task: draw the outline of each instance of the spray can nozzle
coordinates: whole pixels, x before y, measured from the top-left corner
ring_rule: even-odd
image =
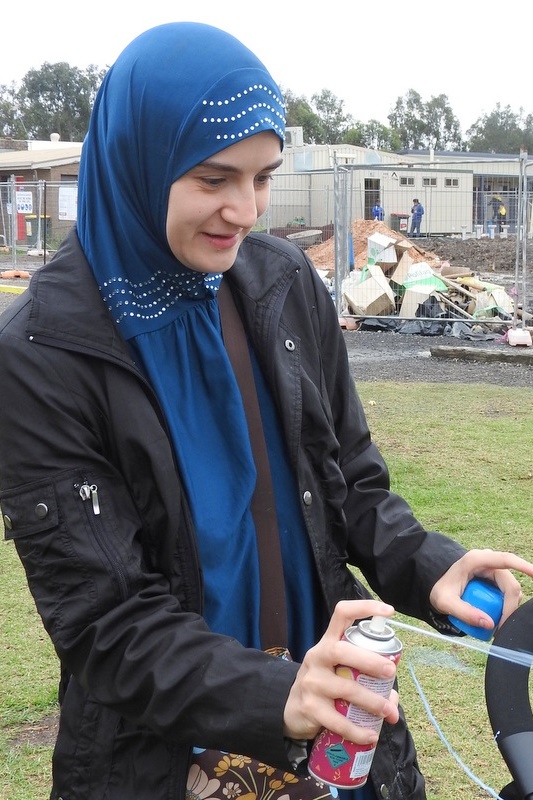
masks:
[[[376,640],[385,641],[394,638],[394,631],[387,623],[387,618],[377,615],[367,619],[360,621],[357,627],[368,637]]]
[[[382,616],[373,616],[370,621],[368,629],[370,633],[377,634],[381,634],[385,632],[386,626],[386,618]]]

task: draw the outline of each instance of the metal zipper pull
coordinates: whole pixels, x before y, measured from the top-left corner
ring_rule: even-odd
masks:
[[[93,484],[90,486],[91,500],[92,498],[93,511],[95,515],[100,515],[100,506],[98,496],[98,490],[97,485]]]
[[[96,516],[100,514],[100,506],[98,496],[98,488],[96,484],[89,485],[88,483],[83,483],[79,488],[79,495],[83,501],[90,499],[92,502],[93,512]]]

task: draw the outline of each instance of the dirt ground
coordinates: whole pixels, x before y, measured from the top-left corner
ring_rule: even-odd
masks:
[[[508,386],[533,389],[533,347],[511,347],[499,334],[478,340],[465,340],[452,335],[425,335],[384,331],[358,331],[344,331],[344,336],[352,374],[356,382],[438,383],[444,385],[453,383]]]
[[[447,261],[453,266],[462,267],[488,275],[498,272],[514,274],[516,262],[516,238],[512,236],[505,239],[496,238],[492,240],[488,238],[477,239],[473,238],[464,240],[460,237],[435,237],[419,240],[422,244],[422,248],[438,257],[442,261]]]
[[[475,272],[492,273],[497,272],[514,273],[516,258],[516,239],[512,235],[505,239],[497,237],[490,239],[486,236],[480,239],[468,238],[463,240],[461,236],[427,237],[412,239],[392,230],[383,222],[364,220],[355,220],[352,226],[352,233],[354,253],[354,264],[357,269],[363,267],[367,259],[367,240],[370,235],[378,233],[394,237],[411,245],[410,254],[415,261],[427,261],[433,268],[439,268],[442,262],[447,261],[452,265],[466,268]],[[335,264],[334,239],[325,237],[322,243],[311,247],[306,250],[317,268],[334,268]]]
[[[516,240],[513,235],[505,239],[487,237],[480,239],[471,238],[463,240],[460,236],[432,237],[411,240],[399,233],[393,231],[383,222],[356,220],[352,228],[355,267],[361,268],[365,265],[367,258],[367,237],[376,231],[397,237],[411,244],[410,254],[415,262],[425,261],[438,270],[443,262],[449,262],[451,266],[469,269],[482,279],[489,279],[495,282],[495,277],[500,276],[505,284],[514,280],[516,260]],[[327,226],[323,231],[323,242],[307,249],[308,254],[317,268],[334,270],[335,263],[334,240],[332,226]],[[42,264],[43,258],[18,254],[16,268],[32,272]],[[12,269],[10,252],[0,252],[0,271]],[[278,232],[283,236],[292,229],[288,228]]]

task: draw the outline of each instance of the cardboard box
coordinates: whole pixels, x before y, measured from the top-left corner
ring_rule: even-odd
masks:
[[[368,264],[361,273],[362,280],[355,282],[355,280],[343,282],[343,298],[353,314],[372,316],[392,314],[395,309],[395,296],[380,266],[373,264]]]
[[[381,264],[393,264],[397,262],[397,256],[395,248],[396,239],[377,232],[368,237],[367,242],[367,256],[370,264],[378,263]]]
[[[390,273],[389,278],[390,282],[395,284],[400,288],[403,284],[405,279],[414,262],[408,251],[404,251],[392,273]]]
[[[432,287],[421,285],[406,289],[402,299],[402,301],[399,313],[399,317],[406,318],[416,318],[419,305],[427,301],[429,297],[433,295],[438,296]]]
[[[500,310],[510,315],[514,313],[514,306],[512,298],[502,289],[496,287],[489,291],[481,291],[476,294],[475,298],[469,305],[469,311],[475,318],[484,318],[497,317]]]
[[[427,262],[419,262],[412,265],[409,269],[403,281],[403,286],[407,289],[422,286],[428,286],[433,289],[441,291],[447,291],[447,286],[430,266]]]

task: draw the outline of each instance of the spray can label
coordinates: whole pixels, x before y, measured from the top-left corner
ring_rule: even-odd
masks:
[[[375,744],[362,745],[351,742],[324,728],[315,739],[310,755],[308,768],[310,773],[316,780],[342,788],[351,789],[361,787],[366,783],[376,748]],[[397,664],[401,658],[402,646],[392,628],[384,623],[383,618],[372,618],[346,630],[343,638],[356,646],[365,647],[386,656]],[[365,674],[356,669],[339,665],[336,669],[337,674],[357,681],[363,686],[385,697],[389,696],[395,679],[379,679]],[[359,726],[372,729],[379,733],[383,722],[382,718],[374,715],[339,698],[335,704],[338,711]]]

